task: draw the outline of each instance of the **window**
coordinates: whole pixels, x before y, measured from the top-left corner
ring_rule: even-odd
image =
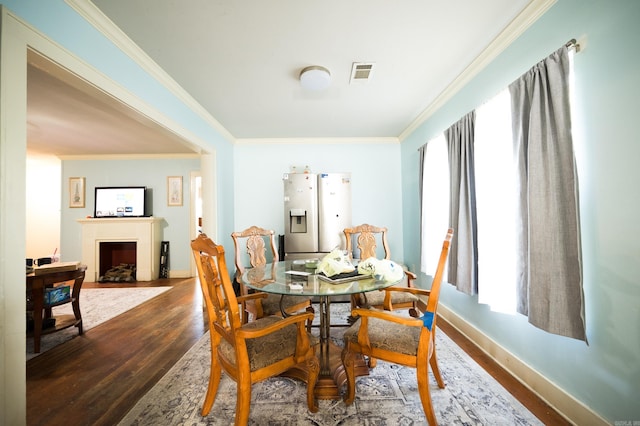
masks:
[[[421,270],[430,275],[434,274],[442,247],[442,241],[449,222],[449,174],[447,144],[443,134],[428,142],[426,150],[423,178],[422,216],[423,216],[421,241],[424,242],[422,250]]]
[[[516,196],[514,183],[517,178],[513,158],[513,146],[511,134],[511,110],[508,90],[504,90],[488,102],[476,110],[476,119],[474,149],[478,230],[478,289],[479,303],[488,304],[492,310],[515,314],[516,299],[515,284],[516,245],[515,236],[515,204]]]
[[[421,270],[428,274],[434,269],[428,262],[437,257],[438,234],[451,225],[457,227],[452,250],[457,255],[449,260],[450,278],[461,292],[478,295],[479,302],[490,305],[492,310],[526,315],[530,323],[549,332],[586,341],[583,299],[575,158],[571,131],[570,104],[572,73],[572,61],[568,46],[564,46],[537,64],[494,98],[465,117],[421,148],[422,178],[422,249]],[[450,193],[456,197],[453,203],[446,202]],[[449,184],[449,168],[455,180]],[[466,123],[466,130],[460,131],[462,121]]]

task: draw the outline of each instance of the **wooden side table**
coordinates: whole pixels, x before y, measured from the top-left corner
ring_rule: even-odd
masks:
[[[74,326],[78,327],[80,336],[83,334],[82,318],[80,308],[79,300],[80,292],[85,276],[86,266],[82,265],[76,269],[69,271],[53,271],[39,274],[33,273],[26,274],[26,296],[30,303],[27,309],[32,310],[34,326],[32,331],[26,334],[34,337],[34,353],[40,353],[40,340],[42,335],[56,332],[69,327]],[[60,302],[49,304],[45,304],[44,296],[46,289],[55,287],[55,284],[63,283],[73,281],[71,293],[71,297]],[[72,303],[74,315],[68,315],[52,316],[52,308],[67,303]],[[55,326],[49,328],[43,329],[43,321],[48,318],[55,318]]]

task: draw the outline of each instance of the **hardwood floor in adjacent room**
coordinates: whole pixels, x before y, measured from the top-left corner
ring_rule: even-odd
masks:
[[[149,282],[141,282],[128,286],[169,286],[173,288],[117,317],[86,331],[84,335],[64,343],[28,361],[26,368],[27,410],[27,425],[61,425],[116,425],[136,403],[200,338],[207,330],[202,304],[202,296],[197,281],[193,279],[165,279]],[[507,373],[451,326],[440,320],[439,327],[517,398],[524,405],[547,425],[571,425],[566,420]],[[83,288],[98,287],[122,287],[118,284],[84,283]]]
[[[170,290],[106,322],[86,331],[83,336],[76,337],[28,361],[26,371],[27,407],[27,425],[115,425],[135,404],[202,336],[207,328],[202,307],[201,291],[195,279],[163,279],[151,282],[140,282],[134,285],[84,283],[83,289],[93,287],[154,286],[172,286]]]

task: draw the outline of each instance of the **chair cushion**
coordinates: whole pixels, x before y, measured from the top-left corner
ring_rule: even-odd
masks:
[[[375,318],[368,318],[368,330],[371,347],[405,354],[413,356],[417,355],[418,344],[421,331],[421,327],[415,327],[403,325]],[[345,331],[344,336],[345,345],[349,342],[357,343],[357,335],[362,321],[359,318],[354,324]]]
[[[266,299],[261,299],[262,307],[264,316],[275,315],[281,315],[280,306],[280,302],[281,296],[274,294],[269,294]],[[310,299],[298,296],[284,296],[283,307],[287,310],[291,307],[298,304],[302,303],[306,300]]]
[[[373,291],[364,293],[360,296],[363,301],[366,296],[366,306],[382,306],[383,304],[386,292],[383,289],[378,291]],[[392,292],[392,304],[407,303],[411,303],[419,301],[418,297],[410,293],[402,292]]]
[[[246,340],[248,356],[250,361],[250,371],[254,371],[272,364],[278,361],[291,356],[295,354],[297,328],[294,324],[279,330],[262,337]],[[243,325],[242,329],[251,329],[260,328],[279,321],[282,321],[282,317],[271,316],[261,318]],[[232,345],[222,338],[219,348],[220,354],[235,365],[236,361],[235,351]],[[308,333],[312,347],[317,343],[317,339]]]

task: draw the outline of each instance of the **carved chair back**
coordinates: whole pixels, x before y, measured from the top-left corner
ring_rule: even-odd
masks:
[[[378,239],[381,242],[384,253],[384,259],[390,259],[391,255],[387,240],[387,227],[379,227],[368,224],[363,224],[353,227],[344,229],[344,232],[346,240],[346,251],[351,254],[353,254],[353,241],[355,237],[359,253],[358,258],[365,260],[370,257],[377,257],[376,252]]]

